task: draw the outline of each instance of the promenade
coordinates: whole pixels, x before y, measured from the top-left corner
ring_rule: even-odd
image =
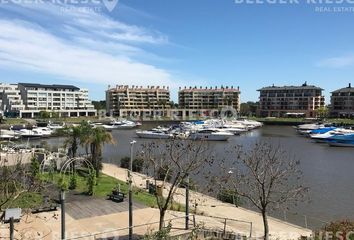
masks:
[[[224,203],[214,198],[194,191],[190,191],[190,207],[196,203],[197,203],[197,209],[198,213],[202,213],[206,216],[226,218],[235,219],[247,222],[252,222],[252,237],[261,237],[263,234],[263,223],[261,214],[241,207],[236,207],[232,204]],[[269,217],[269,221],[270,235],[272,239],[297,239],[302,236],[308,236],[311,234],[311,230],[285,222],[275,218]],[[127,170],[112,164],[103,164],[103,172],[106,174],[123,181],[127,181]],[[151,179],[144,175],[137,173],[133,173],[133,183],[136,187],[145,188],[147,179]],[[238,222],[234,222],[230,224],[237,232],[248,235],[250,229],[248,224]],[[177,190],[174,201],[185,205],[185,194],[184,196],[185,189],[181,188]],[[167,194],[167,189],[164,189],[163,194]]]

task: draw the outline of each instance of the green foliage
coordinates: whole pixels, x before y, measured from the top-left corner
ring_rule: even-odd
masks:
[[[167,166],[162,166],[160,167],[159,168],[157,174],[157,180],[165,180],[170,181],[172,177],[172,170]],[[168,168],[169,170],[169,171],[167,170]]]
[[[17,198],[11,201],[10,201],[3,206],[4,210],[6,208],[24,208],[22,209],[29,208],[34,208],[40,206],[43,200],[41,195],[39,193],[31,192],[24,192]]]
[[[150,232],[150,233],[145,235],[143,239],[146,240],[166,240],[170,239],[170,233],[172,226],[171,222],[169,222],[167,227],[163,228],[160,230],[156,232]]]
[[[95,109],[97,110],[106,109],[106,101],[104,100],[100,100],[102,101],[92,101],[92,105],[93,104]]]
[[[132,169],[133,167],[133,172],[139,172],[141,173],[143,169],[144,162],[142,158],[137,158],[133,160]],[[120,161],[120,167],[122,168],[129,169],[130,159],[130,157],[123,157]]]
[[[33,157],[31,159],[30,168],[31,176],[33,180],[38,179],[40,174],[40,164],[37,158]]]
[[[50,118],[50,113],[46,111],[40,111],[39,114],[39,118],[44,119]]]
[[[65,176],[60,176],[58,180],[58,185],[60,189],[64,191],[68,190],[68,183],[66,179],[65,180]]]
[[[96,175],[96,171],[94,170],[90,171],[90,172],[87,177],[87,194],[93,196],[95,192],[95,188],[97,183]]]
[[[76,189],[77,185],[77,175],[75,172],[70,176],[69,189],[72,190]]]
[[[241,202],[240,198],[236,191],[224,188],[220,190],[217,196],[217,199],[223,202],[234,204],[234,205],[238,206],[242,203]]]

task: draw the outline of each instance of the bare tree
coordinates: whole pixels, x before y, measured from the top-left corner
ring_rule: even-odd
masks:
[[[167,189],[166,195],[155,193],[157,204],[160,212],[159,227],[160,231],[163,227],[165,214],[173,199],[179,187],[186,181],[189,176],[201,174],[202,169],[207,166],[209,166],[213,163],[214,157],[208,149],[207,143],[202,141],[181,140],[173,139],[175,140],[149,142],[142,145],[140,150],[140,154],[149,173],[152,177],[154,179],[155,185],[163,189]]]
[[[263,142],[255,143],[251,149],[247,150],[243,147],[237,146],[232,150],[234,159],[228,167],[222,166],[226,173],[221,178],[223,186],[237,193],[241,198],[245,198],[250,202],[261,212],[264,226],[264,239],[269,240],[268,212],[276,209],[276,208],[288,206],[302,200],[308,189],[301,184],[302,174],[298,167],[300,163],[295,158],[291,156],[279,146],[275,146],[269,143]]]
[[[30,153],[13,153],[7,154],[2,152],[0,155],[0,210],[5,207],[9,205],[23,194],[29,191],[37,191],[41,185],[39,179],[38,173],[39,169],[39,164],[35,164],[39,161],[33,157],[30,157]],[[32,160],[29,163],[29,158]],[[34,168],[38,167],[38,169]]]

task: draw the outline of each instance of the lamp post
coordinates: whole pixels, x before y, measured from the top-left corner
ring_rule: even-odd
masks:
[[[129,201],[129,240],[132,240],[133,234],[133,212],[132,193],[132,182],[133,158],[134,150],[133,152],[134,146],[134,144],[137,142],[133,140],[133,141],[130,142],[131,147],[130,148],[130,161],[128,173],[129,189],[128,197]]]
[[[65,240],[65,191],[63,190],[61,190],[60,195],[61,211],[61,239],[64,240]]]
[[[186,200],[185,198],[186,202],[185,201],[186,208],[185,206],[186,212],[185,225],[185,229],[188,230],[189,228],[189,175],[187,175],[185,187],[186,193]]]

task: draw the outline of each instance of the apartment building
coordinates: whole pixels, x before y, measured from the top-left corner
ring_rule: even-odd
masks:
[[[220,88],[216,87],[214,88],[202,87],[196,88],[198,87],[184,87],[184,89],[180,88],[178,93],[179,99],[179,108],[185,110],[184,114],[186,117],[197,114],[210,115],[219,115],[223,111],[228,111],[236,113],[240,111],[240,92],[239,87],[235,88],[233,86],[229,87],[227,86],[225,87],[221,86]]]
[[[142,116],[147,117],[162,116],[167,116],[170,108],[170,94],[169,87],[149,86],[146,87],[140,86],[117,85],[116,87],[110,88],[106,91],[106,102],[107,112],[112,116],[126,117],[129,116]]]
[[[317,117],[317,109],[325,106],[325,100],[322,94],[323,89],[312,85],[307,85],[306,81],[302,86],[301,86],[284,86],[280,87],[276,86],[265,87],[258,90],[256,90],[260,92],[259,103],[258,115],[261,117]]]
[[[348,87],[342,88],[332,92],[331,99],[331,104],[330,115],[333,117],[348,117],[353,118],[354,116],[354,88],[349,83]]]
[[[8,84],[9,87],[5,88],[6,84],[2,84],[3,88],[2,90],[0,85],[0,90],[2,93],[2,101],[1,105],[5,115],[12,116],[16,116],[26,118],[38,117],[41,111],[46,111],[51,114],[56,113],[61,117],[95,116],[96,112],[92,103],[88,98],[88,90],[79,88],[71,85],[56,85],[58,84],[51,85],[31,83],[20,83],[16,84]]]

